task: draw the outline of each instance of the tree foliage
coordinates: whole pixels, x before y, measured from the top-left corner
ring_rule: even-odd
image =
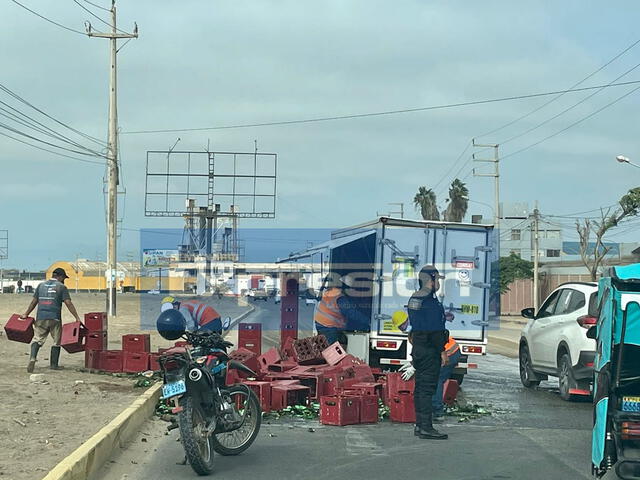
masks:
[[[421,214],[422,218],[425,220],[439,220],[440,218],[439,212],[437,206],[436,196],[432,189],[428,189],[424,186],[420,186],[415,196],[413,201],[416,208]]]
[[[588,219],[576,220],[576,229],[579,236],[581,260],[589,271],[592,281],[596,281],[598,272],[611,248],[611,247],[604,245],[604,236],[612,229],[616,227],[626,219],[637,216],[640,212],[640,187],[636,187],[623,196],[615,209],[601,209],[601,216],[600,220]],[[592,232],[595,238],[595,244],[592,249],[591,238]]]
[[[443,213],[444,220],[451,222],[462,222],[468,208],[469,198],[469,191],[465,183],[456,178],[451,184],[449,190],[449,194],[448,205],[446,209]]]
[[[492,267],[492,285],[495,290],[501,294],[503,294],[509,291],[509,285],[514,281],[518,279],[533,279],[533,262],[523,259],[514,253],[511,253],[509,256],[500,258]]]

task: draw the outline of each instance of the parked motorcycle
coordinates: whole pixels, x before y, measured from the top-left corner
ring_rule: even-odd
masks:
[[[188,342],[189,346],[170,349],[159,358],[164,382],[162,397],[173,405],[172,413],[177,414],[180,433],[187,460],[198,475],[209,475],[214,469],[214,452],[224,455],[237,455],[245,451],[256,440],[261,424],[261,409],[259,401],[254,392],[243,384],[226,385],[226,374],[228,369],[237,369],[254,377],[254,372],[243,364],[229,359],[227,349],[233,345],[217,333],[199,331],[194,333],[162,328],[158,318],[158,329],[162,336],[174,340],[181,337]],[[174,309],[161,314],[174,319]]]

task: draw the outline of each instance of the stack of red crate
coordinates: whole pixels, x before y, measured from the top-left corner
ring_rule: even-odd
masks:
[[[91,312],[84,315],[84,325],[86,329],[85,350],[85,367],[91,369],[103,369],[103,356],[102,352],[106,351],[107,347],[107,316],[106,312]]]
[[[262,323],[238,323],[238,348],[244,348],[253,352],[260,356],[262,352]]]
[[[150,342],[150,334],[129,334],[122,336],[123,364],[123,371],[129,373],[136,373],[148,370],[149,368]]]

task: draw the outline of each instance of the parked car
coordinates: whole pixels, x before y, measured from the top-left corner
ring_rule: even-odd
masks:
[[[534,308],[522,309],[522,316],[529,319],[521,334],[519,349],[520,378],[523,385],[528,388],[535,387],[550,376],[558,377],[560,395],[563,400],[572,400],[581,396],[590,395],[596,346],[595,341],[587,337],[588,328],[597,323],[597,284],[573,282],[560,285],[548,297],[534,316]]]
[[[252,291],[252,297],[253,301],[262,300],[266,302],[268,298],[268,295],[265,289],[257,289]]]

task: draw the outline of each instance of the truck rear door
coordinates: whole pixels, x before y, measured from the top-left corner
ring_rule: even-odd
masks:
[[[417,278],[417,271],[422,265],[433,262],[433,232],[423,227],[394,226],[386,225],[382,229],[379,239],[379,270],[378,275],[380,291],[377,300],[376,310],[380,315],[374,315],[372,331],[376,331],[382,335],[397,335],[402,333],[394,327],[391,318],[395,312],[406,312],[406,306],[411,295],[418,289]]]
[[[441,282],[441,287],[438,295],[446,310],[450,310],[456,317],[447,326],[452,336],[457,340],[481,341],[485,340],[485,330],[488,326],[489,306],[490,263],[492,255],[490,231],[486,229],[452,228],[446,227],[431,230],[435,233],[434,257],[435,265],[445,277]]]

